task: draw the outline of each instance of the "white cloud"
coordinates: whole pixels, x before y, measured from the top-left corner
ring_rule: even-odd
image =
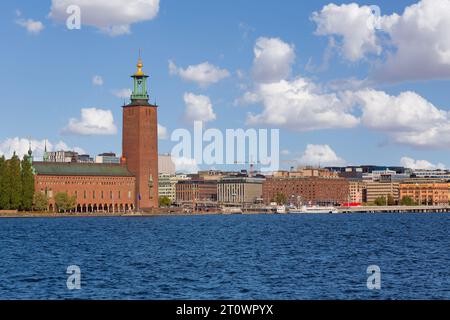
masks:
[[[65,23],[68,16],[66,9],[71,5],[78,5],[81,10],[81,20],[82,26],[86,25],[95,27],[103,32],[113,36],[121,35],[130,33],[130,25],[136,23],[151,20],[155,18],[159,11],[159,0],[69,0],[52,0],[51,10],[49,16],[56,21]]]
[[[281,127],[296,131],[305,131],[335,128],[349,128],[358,125],[359,119],[350,113],[350,108],[334,93],[323,93],[321,89],[309,80],[299,77],[292,80],[287,80],[291,73],[291,66],[295,59],[294,48],[286,43],[279,39],[271,39],[262,37],[257,40],[254,51],[255,56],[253,68],[255,83],[253,89],[245,92],[243,96],[235,101],[235,104],[251,104],[262,103],[263,111],[258,114],[249,114],[247,118],[247,125],[265,125]]]
[[[346,161],[342,158],[338,157],[334,150],[328,145],[320,145],[308,144],[305,151],[302,155],[298,160],[299,165],[316,166],[341,166],[346,165]]]
[[[97,75],[93,76],[92,80],[92,84],[95,86],[102,86],[104,83],[103,78],[101,76]]]
[[[401,166],[412,169],[421,169],[430,170],[439,169],[443,170],[447,167],[442,163],[434,164],[426,160],[417,160],[407,157],[402,157],[400,161]]]
[[[45,28],[42,22],[31,19],[19,19],[15,22],[19,25],[25,28],[29,34],[37,35],[38,34]]]
[[[343,102],[339,96],[333,93],[328,94],[324,94],[312,83],[305,79],[299,78],[292,81],[283,80],[275,83],[263,84],[257,85],[255,91],[246,93],[242,99],[242,102],[254,103],[261,102],[264,108],[260,114],[249,114],[247,120],[247,124],[252,125],[267,125],[281,127],[296,131],[307,131],[323,129],[340,128],[350,128],[359,125],[359,119],[350,113],[351,109]]]
[[[262,37],[257,40],[254,49],[254,54],[255,56],[253,64],[253,76],[256,82],[268,83],[275,82],[285,79],[291,74],[292,65],[295,59],[295,53],[294,46],[286,43],[278,38],[270,38]]]
[[[285,149],[281,150],[281,155],[290,155],[290,151],[288,149]]]
[[[196,65],[190,65],[185,69],[177,67],[173,61],[169,60],[169,73],[172,75],[178,75],[184,80],[194,82],[201,87],[205,88],[222,80],[230,76],[229,70],[222,69],[207,62]]]
[[[168,139],[168,133],[167,128],[163,126],[158,123],[158,137],[160,140],[164,140]]]
[[[178,173],[185,173],[187,174],[191,173],[195,173],[199,171],[199,168],[197,164],[195,159],[184,157],[173,157],[172,155],[172,160],[175,165],[177,174]]]
[[[360,6],[355,3],[343,4],[339,6],[334,4],[329,4],[322,8],[321,12],[314,12],[311,19],[317,24],[316,35],[331,36],[336,35],[342,39],[342,42],[339,46],[344,57],[351,61],[356,61],[362,58],[369,53],[377,54],[381,54],[381,47],[377,42],[377,38],[375,33],[375,29],[368,26],[368,22],[373,19],[373,15],[369,6]]]
[[[47,151],[66,150],[73,150],[81,154],[87,153],[81,148],[77,147],[69,147],[65,142],[61,141],[54,143],[47,140],[39,140],[31,139],[31,147],[33,154],[34,160],[41,160],[45,149],[45,144],[47,147]],[[29,148],[30,144],[30,140],[23,138],[16,137],[14,138],[10,138],[0,141],[0,155],[4,155],[6,158],[10,158],[14,152],[22,159],[24,155],[28,153]]]
[[[216,119],[216,114],[214,113],[211,101],[209,97],[202,95],[196,95],[192,93],[184,93],[184,100],[186,107],[184,115],[184,119],[188,122],[200,121],[205,122],[211,121]]]
[[[405,144],[416,147],[446,148],[450,148],[450,114],[448,111],[439,109],[431,103],[419,95],[413,92],[404,92],[396,96],[387,95],[385,92],[369,89],[356,92],[348,92],[347,94],[358,104],[362,111],[362,123],[370,129],[382,131],[388,133],[396,143]]]
[[[371,54],[379,55],[384,52],[384,58],[376,62],[376,66],[370,77],[379,82],[396,82],[416,80],[443,79],[450,79],[450,38],[447,33],[450,28],[450,0],[422,0],[417,3],[406,7],[402,14],[383,15],[379,18],[380,30],[373,28],[374,17],[370,12],[370,6],[360,6],[356,3],[339,5],[329,4],[320,11],[313,14],[312,18],[317,24],[316,34],[341,38],[342,39],[340,47],[344,57],[351,61],[356,61],[367,58]]]
[[[80,135],[112,135],[117,133],[117,128],[114,122],[113,115],[110,110],[105,110],[94,108],[86,108],[81,110],[81,119],[71,118],[67,126],[63,129],[63,133],[75,134]]]
[[[132,93],[132,90],[128,88],[124,88],[122,89],[113,90],[112,92],[115,97],[125,99],[130,97]]]
[[[395,52],[389,52],[387,61],[382,67],[377,70],[374,76],[377,80],[382,81],[394,82],[408,80],[446,79],[450,78],[450,38],[449,34],[450,26],[450,0],[423,0],[406,8],[402,15],[393,15],[383,17],[383,30],[389,33],[392,44],[395,48]]]

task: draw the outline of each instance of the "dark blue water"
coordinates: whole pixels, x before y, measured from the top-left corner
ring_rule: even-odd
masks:
[[[251,215],[184,217],[18,219],[0,219],[0,299],[250,299],[450,299],[450,214],[409,215],[405,214],[390,214],[370,215],[356,214],[352,215]],[[78,265],[81,270],[81,290],[68,291],[66,270],[69,265]],[[368,291],[366,270],[369,265],[378,265],[381,270],[381,290]]]

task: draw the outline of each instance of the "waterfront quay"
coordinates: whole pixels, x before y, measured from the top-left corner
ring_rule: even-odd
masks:
[[[448,205],[436,206],[374,206],[352,207],[344,207],[338,208],[338,213],[441,213],[450,212],[450,206]]]

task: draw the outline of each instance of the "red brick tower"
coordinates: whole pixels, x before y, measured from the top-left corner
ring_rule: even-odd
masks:
[[[123,119],[122,148],[123,156],[129,170],[136,178],[136,194],[135,205],[137,210],[146,210],[158,207],[158,145],[157,122],[157,106],[149,104],[149,97],[147,91],[147,81],[148,77],[142,70],[143,65],[140,56],[137,66],[138,70],[132,77],[134,82],[134,86],[130,104],[123,106]]]

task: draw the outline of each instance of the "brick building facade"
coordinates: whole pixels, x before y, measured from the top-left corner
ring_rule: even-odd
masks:
[[[217,202],[217,186],[218,180],[194,179],[192,180],[179,181],[176,185],[176,202],[181,205],[184,204],[189,204],[195,202],[201,202],[205,203],[210,202]]]
[[[416,204],[421,205],[445,205],[449,204],[449,184],[443,181],[439,182],[422,182],[412,181],[410,182],[404,182],[400,183],[399,188],[399,200],[403,199],[404,197],[408,197],[412,199]]]
[[[320,178],[316,177],[304,178],[275,178],[267,178],[263,185],[263,199],[266,204],[270,204],[277,194],[281,194],[285,196],[287,200],[294,199],[295,203],[299,201],[306,203],[321,205],[334,205],[344,203],[347,201],[349,193],[349,183],[346,179],[336,178]]]
[[[35,191],[46,194],[49,200],[49,211],[55,211],[55,196],[59,193],[67,193],[70,197],[75,196],[76,200],[76,212],[128,212],[134,210],[135,177],[124,166],[116,165],[93,164],[59,163],[34,162],[33,166],[36,173],[35,178]]]

